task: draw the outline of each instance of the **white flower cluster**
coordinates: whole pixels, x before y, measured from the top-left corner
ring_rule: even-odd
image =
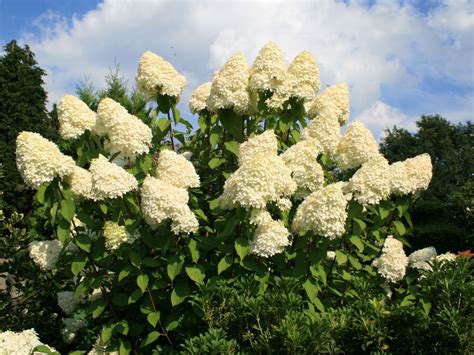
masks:
[[[30,243],[28,248],[30,257],[41,269],[46,270],[51,270],[54,266],[59,258],[60,254],[62,250],[62,243],[58,240],[48,240],[44,241],[34,241]]]
[[[99,336],[96,341],[93,347],[88,353],[87,355],[119,355],[118,351],[111,352],[106,350],[107,346],[107,344],[103,342],[100,336]]]
[[[91,199],[93,198],[92,191],[92,177],[91,173],[87,170],[77,166],[75,166],[71,174],[67,176],[65,180],[69,183],[72,192],[77,198]]]
[[[337,116],[330,110],[322,110],[317,118],[313,119],[303,131],[302,136],[302,140],[314,139],[319,148],[320,152],[333,156],[339,143],[341,135],[340,131],[340,127]]]
[[[417,250],[409,255],[409,267],[417,269],[421,271],[431,271],[432,269],[429,263],[432,259],[436,257],[437,255],[436,249],[433,247],[429,247]]]
[[[263,92],[267,91],[274,92],[284,83],[287,69],[285,63],[283,53],[279,47],[273,42],[270,42],[261,48],[250,70],[250,75],[249,86],[250,90],[257,92]]]
[[[133,175],[117,165],[109,162],[104,156],[99,155],[99,157],[91,161],[89,170],[92,176],[92,195],[94,200],[103,200],[107,198],[115,198],[123,196],[124,194],[137,188],[138,184]]]
[[[132,244],[139,236],[136,234],[132,235],[127,232],[125,227],[118,224],[117,222],[107,221],[104,226],[103,234],[105,241],[105,245],[107,249],[111,250],[115,250],[119,248],[122,244],[127,243]]]
[[[343,125],[347,123],[349,116],[349,91],[347,85],[344,83],[341,83],[334,85],[329,88],[316,98],[309,104],[308,113],[308,118],[313,118],[320,114],[322,111],[329,110],[336,116],[338,117],[340,125]]]
[[[293,61],[288,68],[283,84],[277,87],[275,92],[271,98],[267,100],[268,106],[277,109],[281,108],[283,103],[292,97],[305,101],[312,100],[317,92],[319,91],[320,85],[319,69],[313,56],[308,51],[303,51],[295,57]]]
[[[313,192],[323,187],[324,179],[324,172],[321,166],[317,161],[317,158],[319,154],[319,149],[317,143],[314,139],[310,139],[306,140],[302,140],[289,148],[281,155],[287,167],[291,169],[293,178],[297,185],[299,190]]]
[[[177,187],[165,181],[147,175],[143,183],[141,195],[141,206],[143,214],[147,223],[153,227],[157,226],[167,219],[171,219],[171,229],[176,234],[184,233],[189,234],[197,231],[199,225],[197,220],[187,204],[189,200],[187,189]]]
[[[388,236],[383,244],[382,255],[373,261],[372,265],[378,269],[378,273],[388,281],[394,283],[402,280],[406,272],[409,261],[403,249],[403,244],[392,236]]]
[[[349,181],[349,188],[353,193],[356,200],[363,205],[370,204],[376,205],[381,201],[387,199],[391,192],[391,181],[389,171],[389,166],[388,162],[384,157],[380,155],[364,164],[356,172]]]
[[[247,62],[243,54],[237,53],[231,57],[213,77],[209,96],[207,102],[207,107],[211,112],[215,112],[220,109],[232,109],[239,114],[245,114],[249,112],[250,106],[250,97],[248,89],[249,73]]]
[[[391,190],[393,194],[403,195],[427,189],[432,177],[432,168],[431,159],[429,155],[425,153],[412,158],[406,159],[405,161],[393,163],[390,167]]]
[[[74,139],[80,136],[87,130],[92,131],[96,123],[96,118],[97,114],[88,107],[85,103],[75,96],[69,95],[65,95],[59,100],[57,107],[58,119],[60,126],[59,130],[61,138],[68,139]]]
[[[281,221],[272,219],[271,215],[265,210],[253,210],[252,215],[251,222],[257,226],[254,238],[251,243],[250,253],[263,257],[270,257],[283,251],[285,247],[290,244],[288,237],[290,233]]]
[[[277,141],[273,131],[267,129],[267,131],[249,140],[246,144],[242,144],[239,154],[239,168],[226,180],[223,193],[220,198],[220,205],[224,208],[228,209],[233,208],[239,205],[245,208],[265,209],[267,202],[277,202],[280,198],[291,196],[295,191],[297,186],[291,175],[291,171],[285,164],[282,158],[277,155]]]
[[[161,57],[147,50],[140,59],[136,76],[136,80],[138,88],[148,99],[156,99],[158,95],[165,95],[173,97],[180,97],[186,84],[186,80],[184,76],[180,75],[172,65]]]
[[[108,145],[111,152],[119,152],[125,157],[129,157],[133,158],[137,155],[148,152],[151,146],[152,134],[151,129],[142,121],[138,118],[128,113],[126,109],[118,103],[109,98],[104,98],[99,104],[97,111],[99,124],[101,125],[108,136],[109,141]]]
[[[87,326],[87,322],[83,320],[79,320],[72,318],[64,318],[63,321],[64,327],[61,331],[62,338],[64,342],[70,344],[75,339],[76,335],[77,332],[81,329]]]
[[[38,335],[34,329],[29,329],[16,333],[17,332],[8,331],[0,332],[0,355],[22,355],[31,354],[34,348],[40,345],[44,345],[48,347],[52,353],[56,351],[54,348],[44,344],[39,340]]]
[[[156,173],[158,179],[167,182],[176,187],[185,189],[198,187],[200,184],[200,179],[195,170],[193,164],[182,155],[180,155],[170,150],[162,150],[159,155]]]
[[[74,292],[70,291],[63,291],[57,293],[57,302],[59,307],[63,310],[66,315],[71,315],[74,311],[83,301],[82,299],[76,297]]]
[[[296,215],[293,221],[292,229],[296,232],[301,231],[311,231],[316,234],[330,239],[334,239],[343,235],[345,231],[345,222],[347,218],[346,206],[351,195],[345,195],[343,191],[344,185],[343,181],[329,185],[310,194],[299,206],[297,210]]]
[[[353,122],[348,128],[336,150],[336,154],[338,159],[337,162],[338,167],[344,170],[349,169],[356,168],[374,158],[380,155],[377,142],[370,131],[360,122]]]
[[[52,181],[56,176],[61,178],[71,173],[75,166],[74,161],[69,157],[61,153],[57,146],[52,142],[37,133],[23,131],[18,136],[16,142],[16,161],[17,167],[23,179],[28,186],[32,188],[37,189],[44,183]]]
[[[437,255],[434,259],[434,260],[440,263],[448,262],[452,262],[456,260],[456,256],[454,253],[448,252],[443,254]]]
[[[203,110],[207,108],[207,101],[211,91],[212,82],[206,82],[198,87],[196,90],[194,90],[189,101],[189,105],[190,111],[194,114],[198,113]]]

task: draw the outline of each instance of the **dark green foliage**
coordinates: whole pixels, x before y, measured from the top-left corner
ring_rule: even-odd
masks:
[[[474,167],[474,126],[470,121],[463,124],[453,125],[439,115],[433,116],[422,116],[417,123],[418,131],[412,134],[405,130],[396,127],[387,131],[387,135],[381,143],[381,151],[390,162],[402,160],[425,152],[430,155],[433,165],[433,178],[429,187],[414,204],[412,216],[415,227],[414,234],[409,240],[411,245],[416,249],[432,245],[440,252],[450,251],[454,252],[469,249],[474,243],[474,217],[473,213],[474,199],[474,185],[473,181]]]
[[[0,191],[4,191],[4,201],[6,209],[14,209],[26,212],[31,211],[32,192],[26,191],[16,167],[15,160],[15,143],[18,133],[25,130],[39,133],[46,137],[53,140],[57,138],[57,125],[48,116],[46,108],[47,94],[43,88],[45,71],[38,66],[33,54],[27,45],[23,48],[17,45],[16,41],[12,41],[4,46],[5,53],[0,58],[0,163],[4,165],[5,178],[0,180]]]

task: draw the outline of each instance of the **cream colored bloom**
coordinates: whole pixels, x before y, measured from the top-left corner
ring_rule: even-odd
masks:
[[[147,175],[143,183],[141,194],[141,208],[146,221],[150,226],[155,227],[162,223],[165,220],[170,219],[172,231],[176,234],[184,233],[187,234],[196,232],[199,226],[198,222],[195,216],[192,212],[187,204],[189,199],[186,189],[177,187],[165,181]]]
[[[409,266],[417,269],[421,271],[430,271],[433,269],[429,263],[437,254],[435,247],[429,247],[421,249],[417,250],[409,255]]]
[[[250,253],[263,257],[270,257],[276,254],[283,252],[284,248],[290,244],[288,237],[290,233],[281,221],[272,219],[271,215],[267,211],[261,210],[253,211],[253,214],[258,214],[258,216],[253,216],[252,220],[257,226],[254,238],[251,243]]]
[[[390,167],[391,192],[398,195],[405,195],[410,193],[414,193],[418,191],[426,190],[432,178],[432,168],[431,159],[428,154],[422,154],[412,158],[406,159],[405,161],[393,163]]]
[[[59,128],[60,136],[65,139],[73,139],[78,137],[83,134],[85,130],[90,130],[96,125],[96,113],[91,110],[84,102],[72,95],[65,95],[60,100],[57,106],[58,119],[60,126]]]
[[[247,208],[264,208],[267,202],[276,202],[282,198],[291,196],[296,191],[296,184],[291,177],[291,171],[285,164],[282,158],[277,155],[277,142],[275,134],[272,130],[268,130],[250,139],[246,142],[241,144],[239,151],[239,169],[230,176],[225,183],[223,193],[220,198],[219,202],[223,208],[230,209],[240,206]]]
[[[250,70],[249,89],[258,92],[263,92],[268,91],[275,92],[278,87],[282,86],[286,77],[286,72],[287,70],[283,54],[280,48],[274,42],[270,42],[261,48]]]
[[[319,68],[313,56],[308,51],[303,51],[295,57],[293,61],[288,68],[283,85],[277,87],[273,96],[267,100],[267,105],[272,108],[278,109],[281,108],[283,103],[291,97],[306,101],[312,100],[319,90],[320,86]]]
[[[385,241],[382,251],[382,255],[373,261],[373,265],[378,269],[378,273],[388,281],[394,283],[402,280],[406,272],[406,269],[408,265],[408,258],[403,249],[403,244],[392,236],[388,236]]]
[[[59,307],[63,310],[66,315],[68,315],[72,314],[77,307],[81,304],[83,300],[79,298],[76,297],[74,292],[70,291],[65,291],[61,292],[57,292],[57,302]]]
[[[331,239],[342,236],[345,232],[345,222],[347,218],[346,206],[350,196],[343,193],[344,182],[337,182],[329,185],[310,194],[298,207],[293,223],[292,228],[294,232],[306,232],[311,231],[318,235]]]
[[[250,106],[250,98],[248,90],[249,70],[244,54],[238,53],[231,57],[213,77],[210,94],[207,101],[207,107],[211,112],[215,112],[220,109],[232,109],[239,114],[245,114],[249,112]]]
[[[134,176],[122,168],[113,163],[110,163],[104,156],[100,155],[98,158],[92,160],[89,170],[92,176],[92,195],[94,200],[103,200],[109,198],[115,198],[120,197],[130,191],[134,190],[139,186]]]
[[[370,131],[360,122],[353,122],[348,128],[336,150],[337,162],[338,167],[344,170],[359,167],[359,166],[380,155],[377,142]]]
[[[71,174],[67,176],[65,180],[69,183],[72,192],[76,197],[88,199],[92,199],[92,177],[91,173],[87,170],[77,166],[75,166]]]
[[[452,262],[456,260],[456,256],[454,253],[449,252],[442,254],[438,255],[433,259],[439,263]]]
[[[320,113],[318,117],[312,120],[307,127],[303,130],[302,137],[303,140],[314,139],[317,143],[320,152],[333,156],[339,143],[341,135],[340,132],[340,126],[337,118],[331,110],[325,110]]]
[[[17,332],[8,331],[0,332],[0,355],[20,355],[31,354],[34,348],[40,345],[44,345],[49,348],[51,352],[57,351],[52,347],[44,344],[39,340],[38,335],[34,329],[29,329],[16,333]]]
[[[365,205],[369,204],[376,205],[389,197],[391,190],[389,167],[388,161],[381,155],[362,165],[351,178],[348,186],[357,201],[362,204]]]
[[[172,65],[161,57],[147,50],[142,56],[140,60],[138,70],[136,76],[136,80],[138,88],[148,99],[156,99],[158,95],[165,95],[173,97],[180,97],[186,84],[186,80],[184,76],[180,75]]]
[[[104,235],[105,243],[106,248],[110,250],[115,250],[119,248],[122,244],[127,243],[132,244],[137,238],[138,240],[138,235],[133,235],[129,234],[124,226],[122,226],[115,222],[107,221],[104,226],[103,235]]]
[[[194,90],[189,101],[189,105],[190,111],[194,114],[198,113],[203,110],[207,108],[207,101],[210,94],[212,83],[210,82],[206,82],[198,87],[196,90]]]
[[[105,98],[99,103],[98,110],[98,121],[107,134],[109,139],[107,145],[110,152],[120,152],[123,157],[133,157],[148,152],[150,148],[152,139],[152,133],[150,128],[138,118],[128,113],[126,109],[118,103],[109,98]]]
[[[289,148],[281,155],[287,167],[291,169],[293,178],[295,181],[299,189],[305,190],[313,192],[323,187],[324,180],[324,172],[321,166],[317,161],[317,158],[319,154],[319,147],[315,139],[310,139],[306,140],[302,140]]]
[[[55,265],[59,257],[62,250],[62,243],[58,240],[46,240],[44,241],[34,241],[30,243],[28,248],[30,257],[41,269],[46,270],[51,270]]]
[[[71,157],[62,154],[56,145],[52,142],[43,137],[37,133],[23,131],[18,136],[16,142],[16,161],[17,167],[25,183],[31,188],[38,189],[43,183],[50,182],[56,177],[63,177],[72,173],[75,164]]]
[[[200,184],[200,179],[196,172],[192,163],[183,156],[176,153],[170,150],[164,150],[160,152],[157,164],[157,178],[170,184],[176,187],[185,189],[198,187]]]
[[[247,161],[251,160],[253,158],[258,155],[265,156],[273,156],[277,155],[278,149],[278,143],[277,139],[273,130],[267,130],[262,133],[255,136],[240,144],[239,149],[239,166],[243,165]]]
[[[325,110],[331,110],[338,118],[341,126],[347,123],[349,116],[349,91],[347,85],[344,83],[340,83],[330,87],[320,95],[309,105],[308,112],[308,116],[310,119],[315,117]]]

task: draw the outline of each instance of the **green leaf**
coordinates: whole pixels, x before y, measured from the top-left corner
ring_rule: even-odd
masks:
[[[62,219],[61,219],[58,224],[57,227],[57,232],[58,240],[62,242],[64,244],[69,237],[70,233],[70,223]]]
[[[223,127],[219,126],[214,126],[211,130],[209,138],[209,141],[212,147],[214,147],[219,141],[222,136],[223,131]]]
[[[152,167],[153,161],[152,157],[149,155],[145,155],[139,161],[139,165],[141,170],[146,174],[150,169]]]
[[[156,331],[153,331],[149,333],[141,343],[141,347],[145,347],[151,344],[157,340],[159,338],[160,334],[160,333]]]
[[[410,294],[410,295],[405,296],[401,304],[402,307],[406,306],[410,306],[412,305],[414,300],[416,300],[416,298],[415,296]]]
[[[155,328],[160,318],[160,312],[158,311],[150,313],[149,313],[147,317],[148,322]]]
[[[91,306],[92,314],[92,318],[94,318],[94,319],[100,316],[104,310],[106,306],[107,303],[105,299],[101,298],[92,302]]]
[[[235,240],[234,246],[236,251],[241,261],[243,260],[245,256],[249,253],[250,250],[249,241],[243,238],[239,238]]]
[[[195,239],[191,239],[188,244],[188,248],[190,252],[192,260],[195,263],[197,263],[199,259],[200,255],[200,253],[198,248],[198,244]]]
[[[126,265],[120,272],[118,276],[118,282],[122,281],[125,278],[130,274],[133,269],[132,266],[128,265]]]
[[[144,292],[140,289],[137,289],[133,291],[128,300],[128,304],[131,304],[136,302],[142,297],[143,293]]]
[[[352,235],[349,239],[353,245],[355,245],[359,251],[359,252],[363,252],[364,250],[364,244],[360,237],[355,235]]]
[[[349,256],[348,258],[350,263],[355,269],[359,270],[363,267],[362,266],[358,259],[350,255]]]
[[[230,142],[225,142],[225,145],[226,149],[233,153],[234,155],[238,157],[239,155],[239,143],[236,141],[228,141]]]
[[[325,308],[321,301],[320,302],[319,298],[315,297],[312,302],[318,309],[319,311],[323,313],[325,312]]]
[[[107,343],[110,339],[112,335],[114,327],[114,325],[109,325],[104,328],[101,333],[101,340],[104,342],[102,343]]]
[[[209,221],[207,216],[202,209],[196,208],[198,209],[194,209],[193,212],[201,219],[208,223],[209,223]]]
[[[430,302],[425,302],[422,298],[420,301],[422,305],[425,315],[428,316],[430,312],[432,305]]]
[[[149,277],[147,275],[143,274],[141,275],[139,275],[136,280],[137,285],[139,286],[143,293],[145,292],[148,286],[149,281]]]
[[[168,129],[170,126],[170,122],[168,119],[164,118],[160,118],[159,120],[158,118],[157,125],[158,129],[163,133],[166,133]]]
[[[131,353],[131,345],[129,341],[122,339],[119,340],[120,344],[119,351],[119,355],[127,355]]]
[[[75,214],[75,211],[76,207],[74,201],[65,199],[61,201],[61,214],[67,221],[71,221],[73,218]]]
[[[37,202],[41,204],[42,206],[45,202],[46,198],[46,190],[48,186],[49,185],[44,184],[40,186],[37,192],[35,197],[36,197]]]
[[[34,354],[40,353],[49,354],[59,354],[59,353],[51,351],[49,347],[45,345],[38,345],[33,349],[31,353]]]
[[[86,264],[87,260],[86,256],[84,255],[78,254],[80,255],[75,255],[71,264],[71,269],[72,273],[76,276],[82,271]]]
[[[338,265],[342,265],[346,263],[347,262],[347,258],[346,254],[339,250],[337,250],[336,253],[336,263],[337,261]]]
[[[353,221],[356,222],[357,226],[359,227],[361,231],[364,231],[367,227],[366,223],[360,219],[356,218],[354,218]]]
[[[386,209],[381,206],[380,205],[378,212],[379,210],[379,213],[381,220],[385,220],[390,214],[390,210],[388,209]]]
[[[85,234],[78,234],[74,239],[76,245],[83,250],[90,253],[92,242],[89,236]]]
[[[182,257],[177,258],[179,257],[173,256],[175,257],[171,257],[169,263],[168,261],[167,269],[167,273],[171,281],[173,281],[177,275],[179,275],[181,272],[184,261]]]
[[[185,299],[190,294],[188,282],[181,280],[176,283],[176,284],[171,294],[171,302],[172,306],[175,306],[182,303]]]
[[[106,215],[108,210],[108,208],[106,204],[104,203],[99,203],[99,208],[104,215]]]
[[[141,259],[142,259],[140,254],[136,252],[132,251],[129,256],[131,262],[133,266],[137,267],[135,268],[140,268],[141,263]]]
[[[347,281],[349,281],[351,279],[351,275],[345,270],[343,270],[342,273],[342,278]]]
[[[214,169],[223,164],[226,161],[223,159],[219,159],[221,158],[214,157],[208,162],[208,166],[212,169]]]
[[[233,263],[233,259],[232,256],[228,255],[226,255],[226,256],[222,258],[218,264],[218,273],[219,275],[224,271],[228,269],[232,264]]]
[[[406,229],[402,222],[398,221],[393,221],[393,223],[396,229],[400,236],[402,236],[406,233]]]
[[[243,118],[230,109],[226,109],[219,112],[219,119],[223,126],[237,141],[241,142],[244,140],[243,131]]]
[[[318,290],[318,286],[314,284],[311,280],[307,279],[304,283],[303,286],[310,301],[313,302],[314,299],[317,298]]]
[[[196,283],[199,284],[203,282],[205,278],[205,273],[204,269],[202,265],[195,265],[197,266],[187,267],[186,266],[185,270],[190,279]]]

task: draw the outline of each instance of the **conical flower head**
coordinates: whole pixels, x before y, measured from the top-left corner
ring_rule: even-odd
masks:
[[[241,114],[248,113],[250,106],[250,98],[248,90],[249,70],[244,54],[238,53],[231,57],[213,77],[210,93],[207,102],[207,107],[211,112],[215,112],[220,109],[233,109],[236,113]]]
[[[140,60],[138,70],[136,76],[137,88],[149,99],[156,99],[158,95],[165,95],[177,98],[180,97],[186,84],[186,80],[184,76],[180,75],[171,64],[161,57],[147,50],[142,56]]]
[[[249,89],[258,92],[270,91],[273,92],[284,83],[286,75],[286,67],[283,54],[280,48],[273,42],[268,42],[259,52],[250,70]]]
[[[69,95],[65,95],[60,100],[57,106],[58,119],[60,126],[59,128],[60,136],[65,139],[73,139],[78,137],[83,134],[87,130],[92,130],[96,124],[96,118],[97,114],[90,109],[85,103],[75,96]]]
[[[338,117],[340,125],[346,124],[349,117],[349,89],[345,83],[340,83],[330,87],[317,97],[309,104],[308,115],[309,118],[313,118],[317,116],[321,111],[327,110],[331,110]]]
[[[198,113],[203,110],[207,108],[207,101],[210,94],[212,83],[210,82],[206,82],[198,87],[196,90],[194,90],[189,101],[189,105],[190,111],[194,114]]]

